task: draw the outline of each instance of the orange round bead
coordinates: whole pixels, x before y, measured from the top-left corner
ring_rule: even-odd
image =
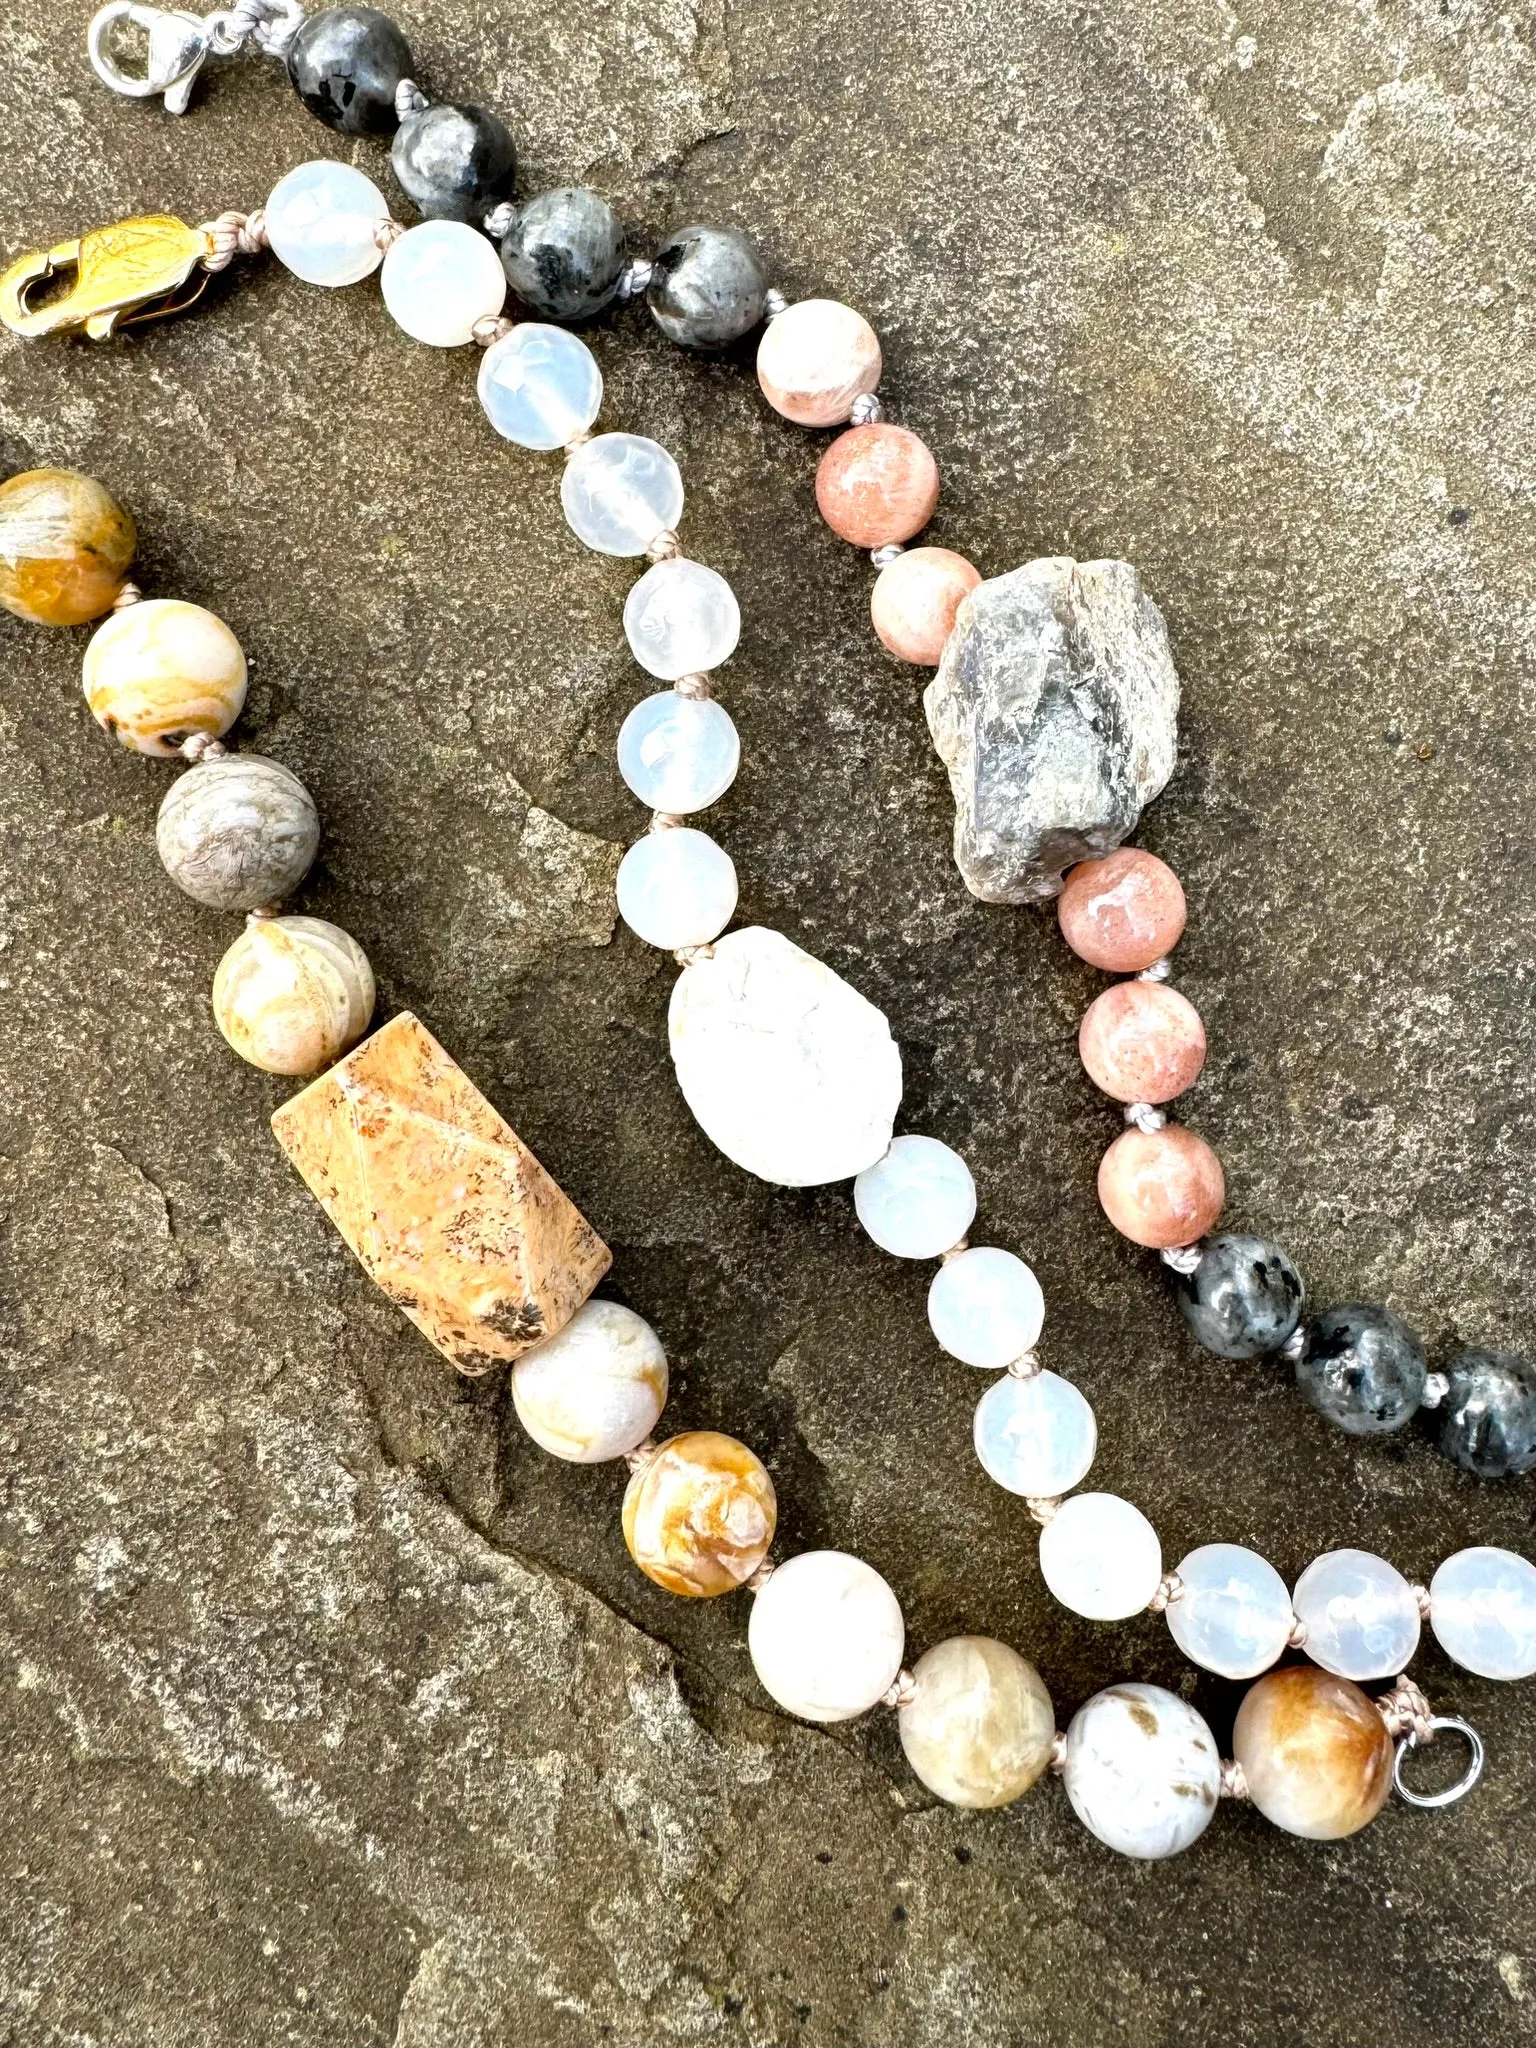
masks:
[[[938,466],[925,444],[910,430],[885,422],[850,429],[829,445],[817,470],[816,493],[820,513],[835,532],[855,545],[871,549],[907,540],[928,523],[938,502],[940,489]]]
[[[748,1579],[765,1558],[776,1526],[776,1501],[771,1479],[759,1459],[742,1443],[721,1433],[704,1430],[683,1433],[662,1444],[632,1476],[623,1501],[622,1524],[626,1545],[639,1568],[668,1591],[685,1597],[708,1598],[734,1590]]]
[[[1187,909],[1183,889],[1172,869],[1151,854],[1136,848],[1121,848],[1101,859],[1082,863],[1070,869],[1057,905],[1061,931],[1069,947],[1089,964],[1116,973],[1139,973],[1171,950],[1184,931]]]
[[[904,552],[882,570],[870,596],[873,628],[884,646],[900,659],[914,664],[937,665],[961,602],[982,580],[978,569],[958,553],[931,545]]]
[[[1206,1234],[1219,1218],[1225,1194],[1223,1169],[1216,1154],[1204,1140],[1183,1126],[1169,1125],[1155,1133],[1129,1128],[1105,1152],[1097,1175],[1100,1202],[1113,1226],[1133,1242],[1157,1250],[1189,1244]]]
[[[1095,1084],[1113,1098],[1125,1102],[1164,1103],[1185,1092],[1201,1074],[1207,1050],[1203,1023],[1193,1005],[1177,991],[1155,983],[1127,980],[1108,988],[1089,1006],[1080,1026],[1079,1048],[1084,1067]]]
[[[23,472],[0,484],[0,605],[31,623],[60,626],[82,625],[108,612],[124,585],[137,543],[134,523],[99,482],[75,471],[46,469]]]

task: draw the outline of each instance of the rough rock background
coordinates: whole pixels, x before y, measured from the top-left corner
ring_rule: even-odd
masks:
[[[0,620],[0,1137],[5,1207],[0,1862],[0,2041],[22,2048],[756,2044],[1502,2047],[1536,2032],[1534,1695],[1456,1675],[1431,1646],[1418,1674],[1489,1738],[1486,1787],[1439,1817],[1398,1809],[1348,1844],[1306,1846],[1231,1808],[1175,1865],[1131,1867],[1082,1834],[1055,1785],[985,1818],[934,1808],[905,1771],[889,1718],[817,1732],[770,1712],[750,1677],[740,1601],[685,1607],[637,1579],[618,1538],[619,1473],[554,1467],[519,1437],[502,1378],[459,1385],[356,1271],[264,1129],[282,1089],[225,1053],[205,995],[232,926],[181,899],[158,870],[150,827],[167,772],[106,745],[78,696],[82,640]],[[846,295],[884,332],[893,407],[936,446],[947,480],[935,534],[994,572],[1040,553],[1129,555],[1166,613],[1185,682],[1185,758],[1143,836],[1186,876],[1194,913],[1179,978],[1209,1020],[1214,1058],[1188,1110],[1228,1162],[1233,1220],[1277,1232],[1323,1299],[1384,1298],[1430,1339],[1533,1345],[1532,747],[1533,14],[1467,0],[959,0],[599,0],[581,9],[439,0],[404,10],[427,90],[499,106],[525,141],[524,188],[590,178],[648,231],[705,216],[758,233],[787,292]],[[214,286],[199,313],[107,347],[51,342],[0,348],[0,458],[92,470],[139,516],[146,584],[218,607],[254,658],[246,738],[295,766],[318,795],[328,839],[304,906],[343,922],[533,1145],[616,1248],[612,1288],[658,1325],[675,1364],[675,1420],[737,1429],[767,1457],[783,1497],[782,1543],[856,1547],[901,1590],[915,1648],[963,1627],[1001,1633],[1037,1657],[1063,1710],[1128,1672],[1188,1688],[1226,1738],[1232,1689],[1189,1678],[1159,1622],[1092,1628],[1042,1596],[1025,1515],[975,1467],[966,1437],[980,1378],[934,1354],[921,1314],[925,1279],[862,1242],[845,1193],[771,1194],[711,1154],[673,1089],[662,1028],[671,967],[614,929],[608,886],[637,816],[613,769],[614,728],[643,687],[617,627],[628,571],[570,542],[547,464],[497,444],[477,413],[470,361],[409,344],[369,291],[311,292],[263,261]],[[907,1122],[963,1145],[982,1185],[981,1232],[1031,1257],[1051,1303],[1046,1345],[1100,1409],[1100,1480],[1153,1511],[1170,1557],[1215,1536],[1254,1542],[1291,1575],[1319,1548],[1365,1541],[1418,1574],[1470,1539],[1531,1547],[1531,1485],[1479,1488],[1413,1438],[1361,1448],[1330,1432],[1271,1368],[1222,1366],[1186,1342],[1157,1270],[1102,1224],[1092,1169],[1115,1124],[1076,1068],[1074,1021],[1096,985],[1041,917],[973,903],[949,864],[950,805],[910,674],[881,657],[863,617],[870,572],[814,516],[816,442],[766,412],[743,361],[686,361],[632,311],[596,332],[614,420],[659,435],[685,466],[688,545],[737,584],[748,626],[726,686],[746,765],[714,823],[740,865],[744,912],[807,942],[887,1008],[908,1060]],[[257,59],[213,68],[183,122],[99,90],[84,61],[85,0],[15,0],[0,28],[0,247],[18,252],[129,211],[253,205],[293,161],[337,147]]]

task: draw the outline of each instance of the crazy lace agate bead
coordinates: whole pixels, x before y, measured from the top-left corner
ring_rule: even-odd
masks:
[[[776,1498],[766,1468],[747,1446],[722,1433],[700,1429],[676,1436],[657,1448],[632,1476],[624,1497],[622,1517],[625,1542],[638,1568],[663,1588],[682,1597],[707,1598],[734,1591],[756,1572],[768,1553],[776,1523]]]
[[[594,1463],[625,1456],[645,1441],[662,1413],[668,1390],[668,1365],[659,1337],[639,1315],[612,1300],[588,1300],[577,1309],[563,1328],[524,1353],[513,1368],[511,1383],[514,1407],[522,1427],[543,1450],[570,1463]]]
[[[1006,1644],[981,1636],[962,1636],[945,1640],[926,1652],[914,1666],[912,1696],[898,1711],[898,1732],[907,1760],[923,1785],[950,1804],[967,1809],[992,1809],[1009,1803],[1030,1789],[1050,1764],[1056,1721],[1050,1696],[1036,1668]]]
[[[876,1704],[898,1677],[904,1645],[904,1621],[895,1595],[882,1576],[862,1560],[843,1552],[824,1550],[799,1554],[778,1567],[754,1601],[748,1632],[749,1649],[757,1676],[767,1692],[784,1710],[810,1721],[830,1723],[854,1718]]]
[[[695,224],[670,234],[657,251],[645,298],[653,317],[668,339],[681,346],[697,349],[723,348],[752,330],[764,317],[767,277],[754,243],[737,231]]]
[[[1445,1368],[1450,1390],[1437,1412],[1436,1440],[1442,1453],[1463,1470],[1479,1478],[1492,1479],[1523,1475],[1536,1467],[1536,1367],[1514,1354],[1489,1350],[1471,1350],[1454,1357]]]
[[[232,1049],[254,1066],[275,1074],[308,1076],[335,1061],[362,1037],[373,1012],[376,991],[370,965],[360,946],[338,927],[320,919],[291,916],[251,919],[221,961],[214,980],[213,1007],[217,1025]]]
[[[1312,1664],[1283,1667],[1260,1678],[1244,1697],[1234,1723],[1233,1750],[1254,1805],[1274,1825],[1291,1834],[1314,1840],[1338,1840],[1358,1831],[1378,1815],[1391,1790],[1394,1748],[1381,1713],[1357,1686]]]
[[[1328,1310],[1308,1327],[1306,1349],[1294,1368],[1297,1384],[1311,1404],[1331,1422],[1351,1435],[1378,1435],[1401,1428],[1422,1405],[1428,1360],[1418,1335],[1386,1308],[1355,1303]]]
[[[474,105],[430,104],[400,123],[391,151],[391,164],[399,184],[424,218],[477,224],[502,200],[511,199],[516,171],[516,147],[510,131],[495,114]]]
[[[123,588],[136,546],[135,524],[98,481],[77,472],[50,468],[22,472],[0,484],[0,606],[32,624],[75,627],[108,612]]]
[[[272,251],[288,270],[305,282],[334,289],[351,285],[372,274],[384,260],[377,236],[378,224],[389,215],[389,207],[378,187],[357,168],[330,158],[299,165],[282,177],[269,195],[264,211],[267,236]]]
[[[627,248],[624,226],[613,208],[591,189],[565,187],[545,192],[520,207],[500,246],[500,258],[510,287],[521,301],[546,321],[577,321],[593,317],[614,300],[625,267]]]
[[[396,95],[399,84],[414,73],[410,48],[398,25],[386,14],[366,6],[337,6],[304,18],[288,49],[286,61],[290,81],[306,109],[329,128],[347,135],[391,133],[397,124]]]
[[[427,220],[396,239],[386,254],[381,275],[381,289],[387,310],[399,326],[416,341],[433,347],[460,347],[472,342],[477,322],[501,312],[507,283],[494,247],[476,228],[454,220]]]
[[[160,805],[156,831],[158,852],[169,876],[190,896],[209,907],[226,911],[250,911],[279,901],[298,887],[319,849],[320,825],[314,802],[298,777],[282,765],[261,755],[244,753],[198,763],[173,784]]]
[[[548,453],[570,444],[588,431],[601,409],[603,378],[594,356],[582,341],[560,328],[544,323],[522,322],[485,352],[478,375],[476,392],[495,431],[518,446]]]
[[[1222,1769],[1216,1742],[1204,1718],[1177,1696],[1150,1683],[1123,1683],[1098,1693],[1080,1708],[1067,1729],[1063,1783],[1075,1812],[1090,1832],[1118,1853],[1137,1859],[1158,1860],[1180,1853],[1201,1836],[1214,1814],[1219,1796]]]
[[[1274,1353],[1285,1344],[1300,1321],[1305,1296],[1301,1276],[1281,1247],[1270,1240],[1243,1234],[1225,1234],[1207,1241],[1193,1273],[1174,1275],[1177,1303],[1196,1340],[1207,1350],[1226,1359],[1249,1359]]]
[[[245,704],[247,665],[237,638],[223,620],[200,606],[179,600],[155,599],[137,603],[105,620],[90,640],[83,661],[83,688],[89,708],[99,724],[126,748],[162,758],[175,757],[187,739],[198,733],[217,739],[230,729]]]

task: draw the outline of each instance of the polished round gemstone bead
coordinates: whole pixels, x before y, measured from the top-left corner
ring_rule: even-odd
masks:
[[[1103,1209],[1114,1227],[1130,1240],[1153,1250],[1190,1244],[1205,1235],[1218,1220],[1225,1197],[1224,1178],[1219,1158],[1207,1143],[1187,1128],[1170,1124],[1157,1132],[1128,1128],[1105,1152],[1099,1169],[1098,1192]]]
[[[98,627],[86,648],[83,665],[83,686],[87,704],[99,724],[127,748],[163,758],[176,755],[185,741],[196,733],[220,738],[234,724],[244,703],[247,686],[247,665],[238,641],[224,621],[202,607],[180,600],[145,600],[113,614]]]
[[[1451,1359],[1446,1368],[1450,1391],[1437,1412],[1436,1441],[1441,1452],[1460,1468],[1482,1479],[1518,1476],[1536,1468],[1536,1367],[1514,1354],[1488,1350],[1470,1350]]]
[[[629,849],[619,866],[616,887],[618,909],[626,924],[647,944],[669,951],[704,945],[718,936],[729,923],[737,903],[737,875],[731,857],[709,836],[687,826],[652,832]]]
[[[1036,1669],[1009,1646],[986,1637],[960,1636],[939,1643],[921,1657],[913,1670],[912,1698],[898,1711],[898,1733],[909,1764],[925,1786],[950,1804],[969,1809],[997,1808],[1021,1796],[1039,1779],[1049,1764],[1055,1735],[1055,1713],[1047,1690]]]
[[[716,669],[730,657],[740,637],[740,610],[731,586],[718,572],[683,556],[656,563],[634,584],[624,607],[624,625],[630,648],[640,665],[662,681],[675,682],[685,675]]]
[[[1420,1614],[1414,1591],[1402,1574],[1386,1560],[1360,1549],[1342,1549],[1322,1554],[1300,1575],[1292,1594],[1292,1606],[1306,1631],[1305,1650],[1313,1662],[1341,1677],[1359,1681],[1395,1676],[1405,1671],[1420,1642]]]
[[[1186,1092],[1200,1075],[1206,1056],[1206,1035],[1199,1014],[1185,996],[1166,986],[1129,979],[1104,990],[1087,1009],[1079,1030],[1079,1054],[1090,1079],[1111,1098],[1123,1102],[1165,1103]]]
[[[695,225],[671,233],[656,252],[646,296],[651,313],[667,338],[682,346],[703,349],[724,347],[749,332],[763,318],[767,280],[757,249],[748,237],[734,230]]]
[[[685,698],[667,690],[643,700],[625,719],[619,733],[617,750],[620,773],[632,793],[650,808],[675,815],[687,815],[712,805],[733,783],[740,763],[739,737],[728,713],[713,700]]]
[[[898,1676],[904,1644],[904,1623],[897,1598],[881,1575],[860,1559],[836,1550],[801,1553],[777,1568],[755,1599],[748,1629],[749,1650],[760,1683],[781,1708],[809,1721],[828,1723],[854,1718],[878,1702]]]
[[[1251,1802],[1274,1826],[1307,1839],[1337,1840],[1357,1832],[1378,1814],[1391,1791],[1394,1748],[1381,1713],[1355,1685],[1314,1666],[1300,1664],[1269,1672],[1250,1688],[1238,1709],[1233,1732],[1234,1759],[1242,1768]]]
[[[680,471],[670,454],[652,439],[625,433],[606,433],[577,448],[566,465],[561,486],[562,506],[568,523],[581,541],[595,551],[624,558],[643,554],[661,532],[675,528],[683,515],[684,494]]]
[[[1492,1546],[1476,1546],[1457,1552],[1441,1564],[1430,1583],[1430,1627],[1443,1650],[1464,1668],[1486,1678],[1507,1681],[1536,1676],[1536,1565],[1512,1552]]]
[[[1092,1620],[1122,1620],[1145,1609],[1162,1579],[1162,1559],[1159,1539],[1147,1518],[1129,1502],[1109,1493],[1089,1492],[1068,1497],[1041,1532],[1039,1546],[1040,1567],[1048,1589],[1063,1606]]]
[[[547,191],[521,206],[501,244],[501,260],[510,286],[519,299],[545,321],[573,321],[591,318],[614,300],[626,262],[626,235],[615,210],[593,190],[569,187]]]
[[[1337,1426],[1352,1435],[1379,1435],[1401,1428],[1421,1406],[1428,1364],[1422,1342],[1406,1324],[1382,1306],[1354,1304],[1336,1307],[1319,1316],[1308,1329],[1307,1349],[1295,1366],[1297,1384],[1311,1404]]]
[[[1300,1274],[1282,1249],[1270,1240],[1239,1234],[1227,1234],[1211,1239],[1202,1248],[1201,1261],[1192,1273],[1174,1276],[1177,1303],[1198,1343],[1219,1357],[1246,1359],[1272,1354],[1283,1346],[1299,1323],[1305,1298]]]
[[[512,195],[517,158],[512,134],[496,115],[473,105],[432,104],[400,123],[391,151],[391,166],[403,190],[425,218],[454,220],[478,225],[489,211]]]
[[[522,323],[484,352],[478,375],[478,396],[491,424],[501,436],[526,449],[546,452],[561,448],[589,429],[601,408],[603,379],[593,354],[579,338],[546,323]]]
[[[213,1010],[218,1027],[232,1048],[251,1064],[267,1072],[288,1075],[309,1075],[334,1062],[363,1036],[375,1004],[374,978],[364,951],[341,928],[317,918],[291,917],[253,918],[221,959],[213,985]]]
[[[724,1434],[703,1430],[684,1433],[665,1442],[633,1473],[624,1498],[622,1517],[625,1542],[638,1568],[666,1590],[682,1597],[708,1598],[731,1592],[752,1576],[765,1559],[776,1526],[776,1498],[766,1467],[747,1446]]]
[[[911,1133],[895,1138],[884,1157],[858,1175],[853,1186],[857,1219],[877,1245],[896,1257],[923,1259],[937,1258],[962,1241],[975,1215],[977,1200],[974,1179],[961,1156],[939,1140]]]
[[[401,82],[413,74],[413,61],[407,41],[392,17],[365,6],[336,6],[305,17],[288,47],[286,62],[290,81],[307,110],[331,129],[350,135],[391,133],[397,124],[396,91]]]
[[[377,225],[389,215],[389,207],[377,186],[356,167],[329,158],[300,164],[280,179],[268,198],[264,211],[268,243],[284,266],[307,283],[329,287],[349,286],[372,274],[384,260],[376,237]]]
[[[770,404],[790,421],[809,427],[826,427],[847,421],[856,398],[877,388],[882,370],[881,346],[873,329],[861,315],[841,303],[824,299],[808,299],[791,305],[766,327],[758,348],[757,371],[760,385]]]
[[[1221,1763],[1215,1739],[1201,1715],[1174,1694],[1152,1684],[1123,1683],[1096,1694],[1074,1715],[1066,1734],[1063,1784],[1076,1815],[1095,1837],[1120,1854],[1147,1861],[1168,1858],[1191,1846],[1210,1822],[1219,1798]]]
[[[832,531],[856,546],[871,549],[907,540],[929,522],[940,498],[940,480],[936,462],[925,444],[912,431],[886,421],[852,428],[829,445],[819,464],[815,485],[818,508]]]
[[[975,1413],[973,1435],[977,1456],[990,1477],[1009,1492],[1026,1497],[1059,1497],[1080,1483],[1092,1465],[1098,1441],[1093,1407],[1071,1383],[1044,1369],[1025,1378],[1005,1374],[982,1396]]]
[[[94,620],[109,611],[124,585],[137,543],[134,523],[96,480],[72,470],[45,469],[22,472],[0,484],[0,605],[30,623],[72,627]]]
[[[938,664],[961,602],[981,581],[980,571],[961,556],[945,548],[929,546],[904,551],[883,568],[874,585],[871,598],[871,617],[875,632],[887,650],[906,662],[930,666]]]
[[[277,902],[295,890],[312,864],[320,839],[319,819],[312,799],[299,778],[280,763],[252,753],[239,753],[198,763],[171,785],[160,805],[156,834],[158,851],[168,874],[191,898],[223,911],[251,911]]]
[[[477,229],[453,220],[427,220],[406,232],[392,244],[382,265],[381,286],[386,308],[399,326],[414,339],[429,346],[456,347],[472,342],[476,321],[499,314],[505,298],[506,280],[494,247]]]
[[[639,1315],[612,1300],[587,1300],[561,1329],[523,1354],[513,1368],[511,1382],[514,1407],[523,1428],[544,1451],[569,1462],[594,1463],[624,1456],[646,1441],[662,1412],[668,1391],[668,1366],[659,1337]]]
[[[1087,963],[1113,973],[1139,973],[1170,952],[1182,934],[1187,914],[1183,889],[1173,871],[1151,854],[1135,848],[1121,848],[1102,859],[1081,863],[1070,869],[1057,904],[1059,925],[1068,946]]]
[[[1288,1590],[1276,1569],[1253,1550],[1235,1544],[1211,1543],[1188,1553],[1175,1569],[1183,1587],[1166,1607],[1166,1620],[1176,1645],[1192,1662],[1227,1679],[1249,1679],[1270,1668],[1286,1651],[1295,1619]]]
[[[948,1260],[935,1275],[928,1294],[928,1317],[935,1337],[944,1350],[968,1365],[999,1371],[1034,1347],[1044,1323],[1044,1298],[1034,1272],[1016,1255],[996,1247],[973,1247]]]

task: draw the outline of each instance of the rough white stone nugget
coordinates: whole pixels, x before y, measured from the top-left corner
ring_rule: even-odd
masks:
[[[569,1462],[598,1462],[623,1456],[645,1441],[662,1413],[668,1386],[668,1366],[659,1337],[641,1317],[622,1305],[606,1300],[587,1300],[560,1331],[525,1353],[513,1368],[512,1385],[514,1405],[521,1425],[542,1449]]]
[[[901,1060],[884,1015],[839,976],[775,931],[749,926],[717,940],[711,957],[688,966],[675,985],[668,1018],[671,1048],[681,1092],[704,1131],[728,1158],[765,1181],[786,1186],[817,1185],[854,1176],[886,1154],[901,1093]]]
[[[1063,1783],[1079,1819],[1101,1841],[1123,1855],[1148,1860],[1170,1857],[1190,1846],[1208,1826],[1219,1797],[1220,1761],[1214,1737],[1201,1715],[1172,1693],[1151,1684],[1123,1683],[1095,1695],[1075,1715],[1067,1731]]]
[[[788,1712],[819,1723],[851,1719],[876,1704],[899,1674],[904,1644],[904,1622],[896,1596],[882,1576],[862,1560],[837,1550],[801,1553],[777,1568],[755,1600],[748,1630],[749,1649],[758,1678],[770,1695]]]

